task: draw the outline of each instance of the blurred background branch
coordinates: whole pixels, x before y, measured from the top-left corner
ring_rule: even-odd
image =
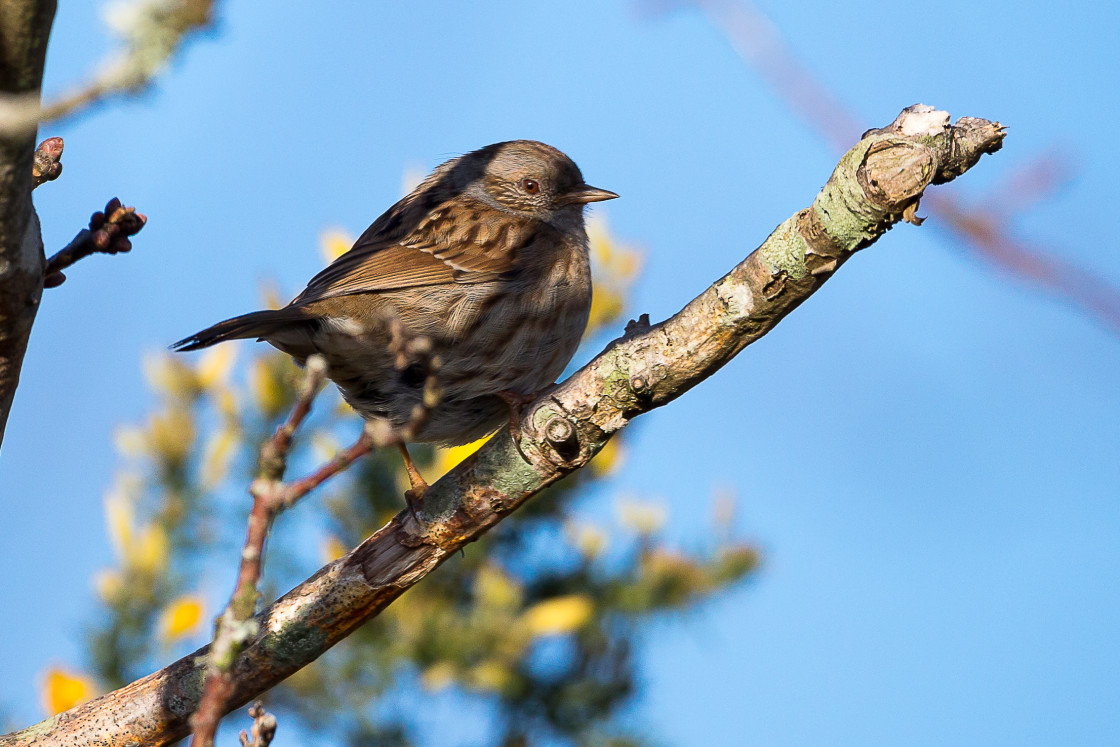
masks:
[[[98,69],[90,81],[46,103],[41,103],[38,93],[10,93],[0,99],[0,135],[9,136],[34,132],[38,124],[76,113],[113,96],[134,94],[142,90],[176,55],[185,41],[193,34],[209,28],[213,22],[213,0],[125,0],[110,5],[107,17],[110,26],[120,39],[121,49],[99,64]]]
[[[932,194],[922,204],[936,219],[931,225],[949,234],[959,246],[1006,277],[1047,293],[1074,307],[1116,335],[1120,335],[1120,288],[1100,276],[1099,272],[1059,259],[1051,248],[1015,235],[1011,219],[1054,193],[1070,177],[1071,165],[1054,150],[1021,167],[997,190],[999,201],[971,201],[958,195]],[[780,99],[835,150],[842,151],[867,125],[801,61],[780,30],[752,0],[646,0],[648,8],[660,12],[690,5],[702,10],[741,58],[756,71]]]

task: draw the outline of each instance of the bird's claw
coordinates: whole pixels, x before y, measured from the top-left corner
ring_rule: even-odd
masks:
[[[509,409],[509,429],[511,438],[522,457],[529,461],[522,450],[521,445],[522,434],[520,423],[525,406],[535,401],[556,388],[555,383],[529,395],[520,394],[511,390],[503,390],[496,394],[504,401]]]
[[[424,485],[422,488],[414,487],[406,491],[404,495],[408,509],[413,519],[418,525],[422,525],[418,512],[418,508],[421,503],[428,486]]]
[[[509,412],[509,429],[511,437],[520,452],[521,431],[520,427],[521,411],[526,405],[535,400],[537,395],[526,396],[510,390],[503,390],[497,394],[506,404]]]

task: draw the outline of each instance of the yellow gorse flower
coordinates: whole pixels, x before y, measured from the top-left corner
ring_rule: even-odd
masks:
[[[195,438],[195,426],[191,413],[186,408],[174,406],[164,412],[151,415],[147,429],[147,437],[153,454],[171,465],[178,465],[186,460]]]
[[[587,595],[577,594],[545,600],[538,603],[526,610],[522,617],[523,623],[534,636],[562,635],[578,630],[589,622],[594,612],[594,603]]]
[[[621,315],[624,304],[622,295],[605,283],[596,283],[593,287],[591,306],[588,321],[588,330],[592,331],[597,330],[616,320]]]
[[[614,471],[621,465],[625,452],[621,438],[616,437],[609,440],[600,452],[590,461],[590,468],[597,477],[602,477]]]
[[[147,452],[147,441],[145,432],[142,428],[135,426],[120,426],[114,430],[113,438],[116,450],[123,456],[136,458]]]
[[[249,384],[257,409],[264,415],[271,418],[278,414],[287,404],[287,394],[280,372],[276,366],[270,364],[270,356],[262,356],[255,359],[250,370]]]
[[[93,681],[88,677],[82,674],[69,672],[58,667],[53,667],[48,670],[44,679],[41,695],[43,707],[48,714],[53,715],[67,710],[90,699],[95,693],[95,687]]]
[[[450,686],[455,682],[456,674],[455,668],[451,663],[444,661],[438,661],[423,671],[420,676],[420,681],[423,687],[430,691],[440,691]]]
[[[117,571],[109,569],[105,569],[98,572],[94,578],[94,586],[99,597],[107,604],[112,605],[120,596],[124,589],[124,585],[120,575]]]
[[[326,537],[321,544],[321,557],[324,563],[329,563],[340,558],[348,552],[350,548],[338,537],[332,534]]]
[[[470,685],[477,689],[490,692],[500,692],[508,688],[513,682],[513,678],[508,666],[499,661],[491,660],[484,660],[470,669],[468,675]]]
[[[433,480],[441,477],[479,449],[489,439],[491,433],[473,442],[450,448],[437,449],[431,473]]]
[[[326,263],[330,263],[348,251],[354,243],[355,239],[345,231],[331,228],[322,232],[319,239],[321,255]]]
[[[118,478],[118,484],[104,497],[104,508],[109,539],[118,557],[122,559],[126,557],[127,549],[133,542],[135,520],[134,499],[127,486]]]
[[[278,309],[287,303],[283,298],[279,289],[273,282],[268,282],[261,285],[259,292],[262,307],[268,309]]]
[[[145,355],[142,362],[143,371],[150,387],[158,393],[174,398],[181,398],[189,395],[197,390],[197,378],[195,373],[184,359],[160,352]]]
[[[596,557],[606,549],[609,539],[607,532],[596,526],[588,524],[578,524],[570,523],[566,528],[566,533],[572,542],[584,556],[590,559]]]
[[[646,535],[654,534],[664,526],[668,517],[667,509],[663,506],[632,500],[620,500],[617,504],[618,516],[621,523],[639,534]]]
[[[128,475],[118,478],[118,484],[106,494],[104,501],[107,528],[111,544],[124,569],[152,576],[162,571],[168,562],[169,542],[165,529],[157,524],[138,525],[135,510],[136,494]],[[99,593],[106,599],[119,591],[118,585],[111,582],[107,578],[98,584]]]
[[[628,245],[619,243],[611,233],[601,211],[589,217],[587,224],[587,231],[592,259],[612,275],[627,280],[633,278],[640,268],[640,252]]]
[[[232,457],[239,440],[239,433],[234,427],[224,427],[208,439],[204,452],[201,480],[204,488],[211,489],[223,481],[228,472]]]
[[[165,642],[174,642],[195,632],[198,628],[203,616],[204,606],[203,601],[199,595],[189,594],[179,597],[171,602],[161,613],[159,626],[160,634]]]
[[[226,383],[236,359],[238,346],[234,345],[217,345],[206,350],[199,359],[195,369],[198,385],[204,389],[209,389]]]
[[[587,220],[587,231],[595,281],[587,331],[593,332],[615,321],[622,314],[628,289],[639,269],[639,252],[626,245],[620,244],[611,234],[601,213],[596,213]]]
[[[519,608],[522,602],[522,589],[519,583],[495,565],[486,565],[479,569],[475,579],[475,595],[479,606],[493,610],[506,610],[511,612]]]
[[[126,563],[129,568],[143,574],[150,576],[156,576],[166,568],[169,555],[169,542],[167,534],[163,527],[157,524],[150,524],[143,527],[137,532],[135,542],[126,549]]]

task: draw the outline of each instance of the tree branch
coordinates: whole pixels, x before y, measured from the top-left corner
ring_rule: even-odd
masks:
[[[813,204],[782,223],[758,249],[669,320],[652,327],[638,322],[595,359],[522,413],[520,451],[504,430],[428,490],[416,515],[404,511],[345,556],[328,565],[257,616],[259,630],[232,667],[232,686],[225,708],[235,708],[305,666],[380,611],[464,545],[477,538],[543,488],[587,464],[612,436],[638,415],[668,403],[715,372],[742,349],[765,334],[823,284],[842,263],[913,211],[927,186],[952,180],[1002,144],[1004,130],[999,124],[966,117],[950,127],[947,113],[911,106],[888,128],[871,132],[847,153]],[[0,747],[34,744],[100,745],[167,744],[185,735],[189,716],[197,705],[209,650],[204,648],[139,681],[0,740]]]
[[[34,212],[31,200],[33,159],[35,151],[35,131],[0,137],[0,442],[16,388],[30,332],[41,298],[44,257],[38,219]],[[0,95],[38,96],[42,78],[47,42],[55,10],[54,0],[0,0]]]

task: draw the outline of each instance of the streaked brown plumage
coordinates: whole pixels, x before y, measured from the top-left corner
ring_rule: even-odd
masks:
[[[577,166],[559,150],[533,140],[498,143],[442,164],[411,193],[378,218],[348,252],[312,279],[305,290],[284,309],[260,311],[225,321],[174,344],[178,350],[193,350],[231,339],[258,337],[301,361],[320,352],[345,399],[365,417],[386,417],[395,427],[405,426],[422,395],[422,376],[393,360],[390,327],[394,318],[410,333],[428,338],[441,362],[437,375],[441,398],[412,440],[448,444],[468,443],[502,424],[508,410],[503,396],[531,396],[553,383],[573,356],[587,322],[591,298],[591,280],[582,208],[590,202],[614,198],[615,194],[586,185]]]

